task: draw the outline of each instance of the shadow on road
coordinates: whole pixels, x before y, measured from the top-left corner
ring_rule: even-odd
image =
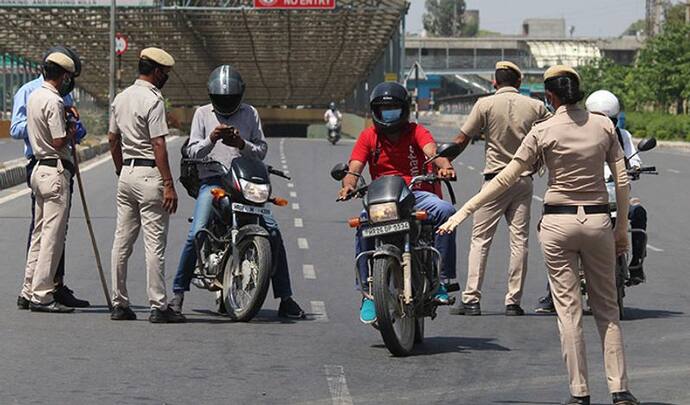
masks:
[[[631,308],[625,307],[625,314],[624,321],[628,321],[648,319],[667,318],[681,316],[686,313],[678,311],[659,310],[651,309]]]
[[[257,324],[295,324],[297,321],[278,317],[278,311],[274,310],[260,310],[259,313],[248,323]],[[193,313],[213,316],[213,318],[205,318],[187,317],[187,323],[231,323],[236,322],[226,316],[211,310],[205,309],[194,309]],[[300,322],[309,321],[309,319],[299,321]]]
[[[510,349],[497,343],[492,342],[496,339],[490,338],[458,337],[430,337],[425,339],[422,344],[415,346],[413,356],[420,356],[453,353],[462,353],[470,351],[510,351]],[[371,345],[375,348],[386,348],[383,344]]]
[[[502,404],[513,404],[536,405],[544,405],[559,404],[562,402],[558,401],[554,402],[550,401],[531,401],[511,400],[507,400],[503,401],[499,400],[500,401],[493,401],[493,403]],[[676,404],[657,402],[641,402],[642,405],[676,405]],[[592,403],[592,405],[606,405],[606,403]]]

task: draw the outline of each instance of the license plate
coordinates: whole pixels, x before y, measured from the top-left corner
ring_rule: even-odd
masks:
[[[410,230],[410,222],[399,222],[378,226],[372,226],[362,230],[363,237],[371,237],[395,233],[402,232]]]
[[[250,206],[238,203],[233,203],[232,206],[233,211],[250,214],[266,216],[270,215],[271,211],[268,208]]]

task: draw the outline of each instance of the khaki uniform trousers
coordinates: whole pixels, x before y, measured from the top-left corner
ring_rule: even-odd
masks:
[[[66,230],[70,206],[70,181],[71,173],[65,169],[58,162],[58,167],[52,167],[41,165],[37,165],[33,172],[31,179],[31,188],[36,197],[35,210],[35,224],[31,237],[21,295],[26,299],[38,304],[50,304],[53,300],[53,293],[56,287],[55,276],[64,248]]]
[[[117,200],[117,222],[111,258],[111,271],[113,291],[112,297],[114,305],[125,307],[129,306],[129,298],[126,285],[128,266],[128,260],[132,253],[134,244],[139,234],[140,229],[143,229],[147,276],[147,290],[150,306],[163,310],[167,309],[166,290],[164,277],[165,257],[169,219],[169,215],[163,208],[163,187],[162,178],[157,168],[125,166],[122,170],[118,181]]]
[[[510,234],[510,257],[508,273],[508,290],[505,300],[505,305],[520,304],[527,269],[528,245],[531,205],[533,193],[533,182],[530,176],[522,178],[508,190],[496,199],[486,204],[474,213],[472,235],[468,263],[468,273],[466,287],[462,297],[464,303],[478,303],[481,298],[481,289],[486,268],[487,259],[494,235],[501,217],[506,217]]]
[[[582,326],[583,308],[579,271],[581,263],[586,282],[590,308],[594,316],[603,347],[604,360],[608,386],[611,393],[626,391],[628,386],[624,354],[622,333],[620,325],[615,276],[615,244],[611,221],[608,214],[585,215],[581,207],[579,215],[545,215],[540,225],[540,236],[554,303],[557,314],[563,355],[569,375],[571,394],[577,396],[589,396],[586,351]]]

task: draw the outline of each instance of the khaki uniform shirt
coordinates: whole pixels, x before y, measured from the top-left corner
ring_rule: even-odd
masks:
[[[515,158],[533,167],[541,158],[549,170],[548,187],[545,197],[545,204],[575,205],[608,204],[608,195],[604,179],[604,163],[612,164],[625,157],[618,141],[614,126],[609,118],[599,115],[590,113],[576,105],[560,106],[552,118],[536,125],[529,133],[516,153]]]
[[[468,136],[473,137],[483,131],[485,139],[485,165],[484,174],[491,174],[500,172],[512,159],[523,139],[536,121],[547,118],[549,114],[542,102],[519,94],[518,90],[512,87],[503,87],[493,95],[479,99],[474,106],[467,120],[462,127],[461,131]]]
[[[169,131],[167,124],[164,99],[159,89],[149,82],[142,80],[137,80],[133,84],[116,96],[112,105],[109,132],[122,135],[122,150],[124,159],[155,159],[151,139],[167,135]]]
[[[37,160],[57,158],[72,161],[72,157],[68,146],[57,150],[52,145],[53,139],[59,139],[67,137],[66,128],[66,122],[63,98],[59,94],[58,92],[50,83],[44,82],[42,86],[31,94],[28,100],[27,107],[27,128],[30,142],[34,155]]]

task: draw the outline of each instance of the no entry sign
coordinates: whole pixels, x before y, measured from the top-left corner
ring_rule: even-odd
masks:
[[[334,9],[336,5],[336,0],[254,0],[254,7],[260,9]]]

